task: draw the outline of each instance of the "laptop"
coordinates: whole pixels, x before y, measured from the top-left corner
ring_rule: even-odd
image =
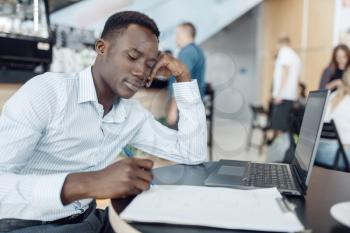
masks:
[[[307,190],[315,158],[322,129],[325,110],[330,91],[326,90],[319,90],[310,92],[307,100],[298,141],[296,147],[293,160],[290,164],[274,163],[262,163],[245,161],[229,160],[220,160],[217,166],[204,182],[205,185],[210,186],[230,187],[244,189],[249,189],[269,187],[277,187],[281,193],[289,195],[305,195]]]

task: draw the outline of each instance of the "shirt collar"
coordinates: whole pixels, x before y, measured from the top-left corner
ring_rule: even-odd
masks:
[[[78,103],[90,102],[94,102],[98,103],[98,101],[95,87],[92,75],[92,68],[90,65],[89,67],[83,70],[79,73],[79,86]],[[109,113],[104,117],[104,121],[110,123],[118,123],[123,122],[126,118],[126,113],[125,104],[123,99],[119,99],[121,100],[113,102],[113,107]]]
[[[83,70],[79,73],[79,88],[78,99],[78,103],[82,103],[91,101],[94,102],[98,102],[96,91],[92,75],[92,68],[90,65],[89,67]]]

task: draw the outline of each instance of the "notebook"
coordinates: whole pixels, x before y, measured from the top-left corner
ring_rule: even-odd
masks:
[[[127,221],[131,221],[153,223],[159,223],[202,226],[219,228],[232,229],[285,232],[293,232],[302,231],[304,228],[291,207],[290,204],[286,203],[277,189],[273,188],[250,190],[244,190],[216,187],[194,186],[179,186],[157,185],[137,196],[126,208],[119,217]]]

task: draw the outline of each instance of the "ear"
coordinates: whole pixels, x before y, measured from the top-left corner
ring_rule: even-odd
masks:
[[[98,55],[102,55],[105,54],[108,46],[108,43],[104,40],[100,38],[101,39],[97,39],[95,45],[95,49]]]

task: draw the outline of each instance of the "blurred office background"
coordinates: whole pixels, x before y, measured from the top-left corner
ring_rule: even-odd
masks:
[[[208,124],[212,124],[212,144],[208,150],[212,152],[214,161],[222,158],[250,160],[265,160],[269,149],[264,143],[260,148],[264,130],[259,128],[249,135],[254,115],[251,106],[261,107],[267,109],[271,93],[275,57],[277,53],[277,38],[282,35],[288,35],[291,40],[291,46],[301,58],[302,68],[300,80],[306,85],[307,90],[314,90],[318,88],[322,72],[329,62],[334,46],[340,43],[350,44],[350,0],[190,0],[82,0],[0,0],[0,110],[8,98],[25,82],[35,75],[48,71],[59,72],[77,71],[92,64],[95,56],[94,43],[101,33],[105,21],[109,15],[121,10],[138,10],[152,17],[157,23],[161,31],[160,44],[161,49],[172,50],[176,56],[178,50],[175,43],[175,29],[177,24],[188,20],[196,26],[198,33],[196,41],[203,49],[207,60],[206,82],[210,84],[214,93],[212,119]],[[157,80],[151,89],[140,91],[134,98],[138,99],[159,119],[165,116],[166,102],[166,83]],[[267,120],[267,116],[265,112],[254,119],[263,127]]]

